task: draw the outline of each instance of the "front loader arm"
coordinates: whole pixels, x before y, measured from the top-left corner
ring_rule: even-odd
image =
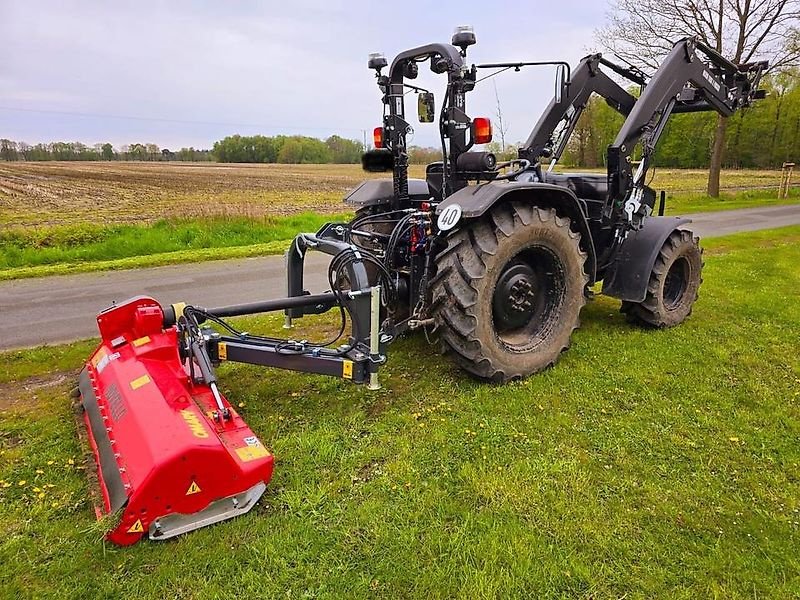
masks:
[[[757,88],[767,63],[762,62],[745,65],[735,65],[695,38],[688,38],[678,41],[648,83],[607,152],[609,191],[604,216],[613,223],[623,221],[633,228],[641,226],[642,219],[648,216],[652,207],[643,202],[646,175],[659,139],[670,116],[674,113],[713,110],[726,117],[764,95]],[[632,155],[635,147],[641,140],[642,158],[636,173],[632,172]]]
[[[551,168],[560,158],[592,94],[595,93],[603,97],[609,105],[622,115],[627,116],[633,108],[637,99],[600,69],[600,65],[604,65],[631,81],[642,86],[646,83],[643,74],[633,69],[622,67],[602,58],[599,53],[584,57],[574,71],[567,90],[560,103],[554,97],[519,151],[519,157],[535,163],[542,157],[551,159]],[[563,126],[559,129],[561,122]]]

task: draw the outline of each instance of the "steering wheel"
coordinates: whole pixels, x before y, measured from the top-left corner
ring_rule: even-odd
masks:
[[[500,169],[510,167],[511,165],[518,164],[518,168],[512,170],[505,174],[494,177],[494,181],[501,180],[509,180],[514,178],[522,173],[530,167],[531,165],[530,161],[526,159],[514,159],[497,164],[495,168]]]

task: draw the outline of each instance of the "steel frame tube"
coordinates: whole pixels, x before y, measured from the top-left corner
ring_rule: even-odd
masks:
[[[230,317],[277,311],[293,308],[311,306],[323,304],[335,304],[336,300],[335,294],[330,292],[320,294],[296,296],[252,303],[213,308],[204,310],[209,314],[218,317]]]

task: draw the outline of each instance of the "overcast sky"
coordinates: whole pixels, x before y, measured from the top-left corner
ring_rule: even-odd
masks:
[[[369,52],[382,51],[390,58],[401,50],[432,42],[449,42],[454,26],[468,23],[475,28],[478,44],[469,49],[468,62],[563,59],[573,64],[594,47],[593,30],[602,24],[606,7],[602,0],[562,0],[552,3],[474,0],[422,2],[413,0],[362,2],[339,0],[290,0],[255,2],[191,2],[171,1],[55,2],[0,0],[0,37],[4,54],[0,60],[0,136],[32,143],[54,141],[111,142],[117,146],[133,142],[151,142],[167,148],[206,147],[228,134],[304,134],[323,138],[334,133],[357,139],[381,122],[380,94],[365,61]],[[523,141],[552,93],[553,72],[546,67],[506,73],[494,78],[504,115],[510,126],[507,141]],[[495,117],[495,91],[491,79],[481,83],[467,101],[470,115]],[[435,125],[417,125],[412,144],[433,145],[437,141]],[[418,83],[436,92],[438,110],[443,81],[421,68]]]

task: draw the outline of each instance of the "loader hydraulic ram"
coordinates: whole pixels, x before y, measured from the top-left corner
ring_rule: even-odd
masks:
[[[384,107],[383,123],[374,132],[375,149],[363,155],[365,170],[391,172],[391,179],[369,179],[346,195],[345,202],[357,212],[352,222],[327,224],[315,234],[299,233],[286,253],[287,298],[211,309],[189,304],[162,306],[152,298],[137,297],[102,311],[97,318],[102,341],[80,375],[79,393],[101,490],[98,515],[111,515],[110,541],[129,545],[145,535],[162,540],[249,511],[263,493],[272,475],[273,457],[219,389],[215,369],[221,362],[231,361],[338,377],[378,388],[378,369],[386,361],[388,345],[401,333],[421,329],[432,330],[459,366],[480,379],[502,382],[531,375],[553,364],[567,347],[592,283],[602,280],[604,293],[623,300],[622,309],[634,322],[659,328],[678,324],[690,314],[699,286],[702,263],[696,237],[681,228],[688,220],[652,216],[656,193],[643,183],[665,123],[674,113],[712,109],[728,115],[763,95],[757,88],[765,64],[734,65],[694,38],[679,41],[652,77],[591,54],[573,70],[563,61],[465,64],[467,49],[476,42],[472,28],[459,27],[450,44],[429,44],[399,53],[391,64],[380,54],[369,55]],[[466,96],[481,81],[480,70],[501,71],[539,65],[556,66],[556,93],[515,160],[498,163],[493,154],[472,149],[491,140],[491,122],[466,113]],[[591,94],[598,93],[626,119],[608,153],[608,175],[557,173],[553,170]],[[424,63],[447,83],[438,121],[443,159],[427,166],[425,179],[409,179],[407,137],[413,130],[406,118],[404,102],[409,89],[418,93],[419,122],[435,122],[434,94],[411,83]],[[337,338],[319,343],[239,332],[226,318],[282,310],[288,330],[303,316],[333,310],[339,313],[342,324]],[[328,291],[313,293],[304,286],[304,261],[308,250],[329,254]],[[638,99],[604,74],[605,67],[643,89]],[[634,174],[632,156],[638,143],[643,158]]]

